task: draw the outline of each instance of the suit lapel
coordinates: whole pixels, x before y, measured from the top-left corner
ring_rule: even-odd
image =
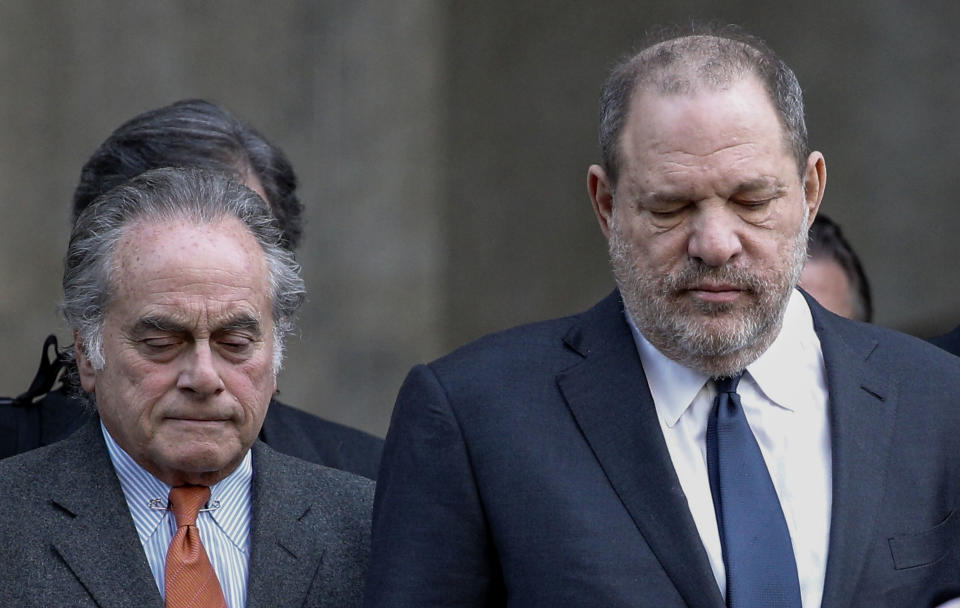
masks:
[[[721,607],[724,603],[668,452],[636,349],[624,318],[619,294],[615,293],[582,316],[580,324],[572,328],[565,338],[566,344],[586,359],[558,376],[558,384],[581,430],[615,491],[686,603],[692,607]]]
[[[97,605],[106,608],[127,606],[162,607],[161,597],[149,567],[118,480],[115,474],[99,428],[99,420],[95,418],[72,437],[64,442],[67,456],[63,461],[73,463],[69,468],[52,473],[49,483],[52,508],[68,514],[68,520],[58,516],[57,534],[52,543],[54,549],[93,598]]]
[[[896,402],[896,395],[890,378],[866,362],[877,348],[877,343],[862,332],[850,331],[851,323],[832,316],[808,297],[818,335],[820,339],[827,372],[832,452],[833,490],[830,536],[823,602],[824,607],[852,605],[855,588],[865,563],[884,489],[886,465],[892,434]]]
[[[248,608],[294,606],[302,606],[319,569],[323,556],[323,543],[303,521],[314,507],[312,498],[298,491],[296,479],[290,478],[279,455],[258,441],[253,447],[253,514],[248,585]]]

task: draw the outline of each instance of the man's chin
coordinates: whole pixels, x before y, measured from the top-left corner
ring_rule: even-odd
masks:
[[[747,316],[751,313],[740,310],[712,311],[706,312],[701,310],[689,311],[681,311],[674,315],[670,340],[674,343],[676,349],[698,359],[714,357],[726,357],[741,351],[756,340],[755,329]]]
[[[239,461],[232,453],[227,453],[222,450],[212,450],[188,446],[184,452],[164,461],[165,465],[161,469],[164,474],[162,480],[172,485],[194,484],[199,485],[212,485],[224,478],[235,469]]]
[[[697,335],[685,336],[687,342],[681,345],[682,349],[696,357],[721,357],[728,356],[742,350],[748,345],[742,334],[730,331],[720,332],[715,331],[709,332],[705,331]]]
[[[745,292],[740,292],[736,298],[730,299],[713,299],[702,297],[698,292],[688,291],[678,295],[673,298],[677,310],[689,318],[695,317],[710,320],[721,318],[734,318],[741,319],[752,313],[756,312],[756,299]]]
[[[756,312],[754,308],[734,303],[692,303],[688,301],[676,307],[670,316],[675,327],[686,327],[693,331],[684,333],[693,333],[705,337],[714,337],[721,339],[725,336],[737,335],[743,332],[744,328],[750,324],[750,319],[755,318]]]
[[[157,440],[147,455],[165,470],[176,471],[192,475],[203,475],[218,472],[240,459],[246,450],[234,429],[225,429],[215,433],[185,433],[179,436],[167,434]]]
[[[740,372],[757,358],[771,344],[779,325],[757,324],[762,317],[757,310],[752,308],[708,313],[691,313],[684,319],[676,318],[683,325],[682,330],[678,325],[674,343],[678,361],[692,368],[701,370],[712,376],[722,376]]]

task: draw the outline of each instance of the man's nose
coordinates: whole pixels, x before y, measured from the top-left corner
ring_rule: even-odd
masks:
[[[180,373],[177,384],[178,388],[203,396],[216,395],[224,390],[224,384],[217,368],[214,354],[211,349],[208,340],[198,340],[185,358],[184,365]]]
[[[699,211],[693,220],[691,231],[688,242],[688,256],[708,266],[715,267],[721,266],[729,262],[739,255],[742,250],[741,236],[738,231],[740,227],[740,218],[731,210],[727,209],[725,205],[716,205]]]

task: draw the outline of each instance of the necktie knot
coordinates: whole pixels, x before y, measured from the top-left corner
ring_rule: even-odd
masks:
[[[716,387],[718,394],[725,393],[735,393],[738,385],[742,377],[744,372],[741,372],[735,375],[727,377],[714,378],[714,383]]]
[[[171,488],[169,495],[170,507],[174,514],[178,528],[185,526],[195,525],[199,510],[208,502],[210,495],[210,488],[206,486],[187,485]]]

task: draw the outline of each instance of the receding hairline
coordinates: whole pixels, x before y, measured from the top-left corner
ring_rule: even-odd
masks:
[[[694,97],[701,94],[724,93],[740,84],[752,80],[759,88],[758,94],[763,96],[772,115],[779,129],[782,150],[790,159],[794,156],[787,130],[768,95],[759,78],[747,73],[741,77],[726,84],[716,87],[694,89],[684,93],[665,93],[638,86],[631,98],[626,119],[617,144],[619,157],[623,163],[626,158],[626,141],[629,137],[628,128],[639,112],[643,112],[640,99],[646,94],[651,94],[661,98],[675,97]],[[799,175],[804,175],[802,166]],[[621,171],[625,168],[621,166]]]
[[[688,27],[671,26],[656,28],[648,32],[634,51],[621,58],[611,70],[602,88],[599,139],[604,168],[613,184],[619,182],[624,126],[635,105],[634,100],[639,90],[651,90],[662,95],[680,95],[728,88],[752,74],[765,92],[770,106],[776,114],[786,148],[796,161],[799,175],[803,175],[810,152],[803,112],[802,92],[795,74],[767,43],[737,26],[712,23],[693,23]]]
[[[270,266],[266,253],[246,224],[239,218],[232,214],[225,212],[218,216],[198,218],[186,210],[173,210],[173,212],[160,214],[146,213],[131,217],[119,227],[119,233],[114,247],[107,254],[108,269],[106,277],[107,281],[105,312],[109,310],[121,286],[121,269],[130,257],[144,254],[138,248],[144,237],[151,237],[147,241],[156,241],[167,237],[156,232],[174,229],[187,229],[195,231],[205,228],[210,228],[235,241],[239,251],[248,256],[249,261],[261,266],[267,281],[265,287],[268,300],[272,306],[270,291]],[[151,248],[156,242],[146,244]]]

